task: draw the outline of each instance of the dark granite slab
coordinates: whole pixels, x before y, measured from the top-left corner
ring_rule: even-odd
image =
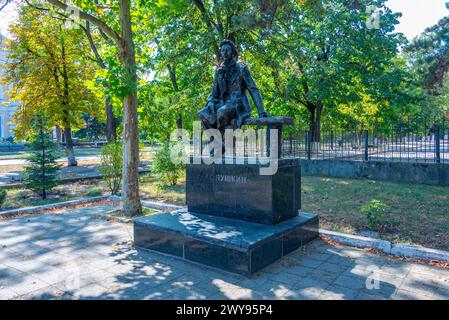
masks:
[[[260,175],[260,168],[264,166],[257,164],[188,164],[186,170],[186,201],[189,211],[206,214],[264,224],[275,224],[296,216],[298,211],[301,207],[301,170],[298,159],[281,159],[276,161],[277,169],[275,175]]]
[[[318,217],[312,214],[302,213],[293,218],[274,225],[265,225],[213,216],[188,212],[186,209],[170,213],[161,213],[134,219],[134,241],[136,246],[176,256],[180,258],[248,276],[295,250],[318,236]]]

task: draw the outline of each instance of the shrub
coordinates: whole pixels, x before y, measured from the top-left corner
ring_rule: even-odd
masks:
[[[367,223],[370,229],[373,230],[377,230],[381,225],[387,210],[387,205],[378,200],[373,200],[363,206],[361,210],[363,214],[365,214],[367,219]]]
[[[173,163],[171,159],[170,149],[171,143],[164,143],[162,147],[158,150],[155,156],[152,166],[152,173],[154,173],[161,184],[162,185],[167,185],[167,184],[172,186],[176,184],[184,169],[185,168],[184,164],[177,164]]]
[[[106,183],[109,189],[113,195],[117,195],[120,189],[122,176],[123,154],[123,147],[121,142],[116,141],[108,144],[101,148],[100,152],[101,154],[101,161],[99,169],[101,175],[103,179]]]
[[[7,196],[7,191],[4,189],[0,189],[0,208],[2,208],[6,200]]]
[[[144,150],[145,146],[144,142],[140,141],[139,144],[139,158],[140,164],[144,159],[144,154],[145,154]]]
[[[55,187],[59,184],[58,173],[60,166],[55,160],[61,155],[58,149],[57,144],[53,142],[52,135],[47,118],[42,114],[38,114],[30,121],[31,132],[29,140],[29,145],[32,151],[27,160],[30,164],[24,169],[23,178],[24,187],[41,195],[42,199],[46,199],[49,190]]]

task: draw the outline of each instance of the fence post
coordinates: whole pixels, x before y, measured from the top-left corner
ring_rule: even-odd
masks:
[[[440,129],[438,125],[435,125],[434,127],[435,151],[435,158],[437,163],[441,163],[440,143]]]
[[[289,134],[289,151],[291,157],[293,154],[293,136],[291,131]]]
[[[368,151],[369,145],[369,135],[368,130],[364,130],[364,161],[368,161],[369,159],[369,155]]]
[[[307,138],[307,157],[309,161],[311,159],[312,151],[312,131],[308,131]]]
[[[330,133],[331,146],[330,147],[332,151],[334,148],[334,133],[332,130]]]

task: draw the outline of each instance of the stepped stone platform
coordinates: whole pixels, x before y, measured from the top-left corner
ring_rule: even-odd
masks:
[[[312,214],[300,213],[295,217],[273,225],[265,225],[245,221],[189,212],[187,208],[169,213],[160,213],[149,216],[134,219],[134,240],[136,246],[171,255],[186,260],[206,265],[242,275],[249,276],[311,241],[318,236],[318,217]]]

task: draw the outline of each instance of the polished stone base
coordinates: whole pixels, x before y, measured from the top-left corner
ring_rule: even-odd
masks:
[[[280,159],[271,161],[277,169],[274,175],[261,175],[261,169],[265,166],[258,164],[218,164],[208,165],[203,163],[199,164],[189,164],[186,168],[186,203],[190,211],[205,214],[257,223],[272,225],[296,217],[301,207],[301,171],[299,159]]]
[[[183,259],[221,269],[226,271],[249,276],[265,267],[312,240],[318,237],[318,216],[302,212],[296,217],[274,225],[265,225],[213,216],[188,212],[186,208],[172,213],[160,213],[149,216],[134,219],[134,242],[136,246],[179,257]]]

